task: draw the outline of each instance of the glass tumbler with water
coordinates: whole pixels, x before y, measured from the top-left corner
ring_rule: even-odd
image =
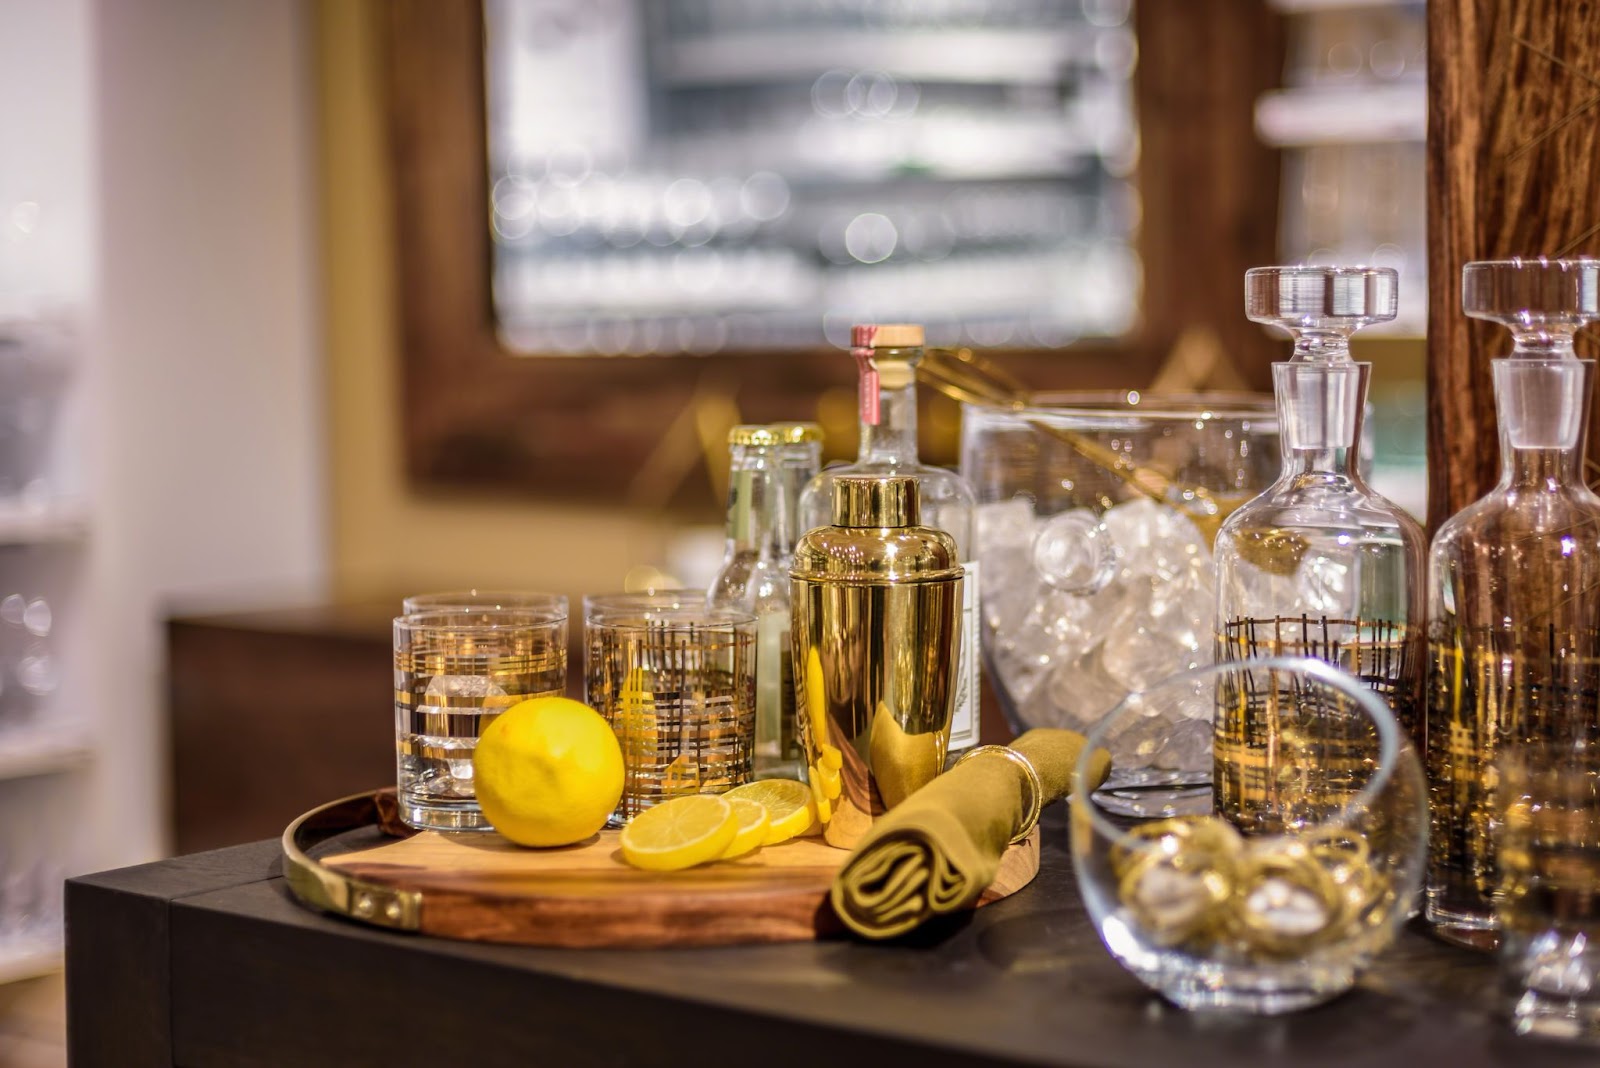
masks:
[[[565,600],[557,597],[543,609],[441,609],[400,616],[394,622],[396,751],[399,805],[403,822],[418,829],[492,831],[477,803],[473,775],[473,757],[478,737],[497,714],[530,697],[563,694],[566,681],[567,623]]]
[[[740,611],[706,608],[704,591],[684,590],[655,594],[586,596],[585,601],[585,700],[610,722],[621,746],[625,770],[624,789],[612,825],[619,824],[662,801],[681,794],[720,793],[749,781],[753,777],[756,730],[756,616]]]

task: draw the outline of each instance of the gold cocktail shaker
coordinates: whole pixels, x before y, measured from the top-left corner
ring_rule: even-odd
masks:
[[[799,728],[826,842],[849,848],[869,830],[873,819],[940,774],[945,760],[956,691],[960,638],[963,571],[951,536],[921,525],[917,479],[904,476],[840,476],[833,486],[832,525],[811,530],[797,543],[791,575],[792,631]]]

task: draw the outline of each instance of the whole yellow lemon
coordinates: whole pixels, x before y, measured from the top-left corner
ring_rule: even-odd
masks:
[[[544,847],[565,845],[584,840],[602,828],[620,800],[624,779],[623,755],[613,730],[603,717],[582,703],[562,697],[548,696],[523,700],[495,718],[479,737],[474,756],[474,776],[477,798],[486,818],[500,834],[519,845]]]

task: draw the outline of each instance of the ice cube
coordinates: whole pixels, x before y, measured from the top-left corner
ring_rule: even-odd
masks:
[[[1170,725],[1164,717],[1154,716],[1134,721],[1123,731],[1110,740],[1109,747],[1114,767],[1118,770],[1135,770],[1149,767],[1158,762],[1165,746]]]
[[[991,630],[1009,629],[1023,623],[1038,597],[1042,586],[1035,573],[1028,552],[1019,548],[1010,547],[996,550],[982,560],[983,571],[980,592],[982,614],[986,626]]]
[[[507,696],[506,692],[490,676],[436,675],[429,680],[424,692],[427,698],[443,698],[445,707],[469,708],[475,705],[481,705],[486,698]]]
[[[1089,650],[1070,660],[1065,660],[1055,666],[1046,680],[1044,688],[1048,696],[1056,725],[1084,732],[1092,728],[1126,696],[1126,689],[1106,673],[1101,663],[1098,650]]]
[[[468,712],[481,708],[489,698],[507,698],[506,691],[488,676],[437,675],[430,680],[424,692],[426,703],[433,707]],[[449,779],[441,777],[430,784],[430,789],[438,793],[454,796],[472,796],[473,764],[471,743],[465,743],[461,749],[451,746],[445,761]]]
[[[1155,576],[1167,581],[1192,567],[1191,561],[1202,561],[1209,567],[1209,549],[1206,539],[1192,521],[1175,510],[1144,497],[1111,507],[1102,518],[1118,550],[1122,568],[1136,575]]]
[[[979,556],[986,564],[989,554],[1007,549],[1025,549],[1030,546],[1035,535],[1035,520],[1032,501],[1023,495],[1006,500],[981,504],[977,506],[977,545]]]
[[[1213,768],[1213,737],[1212,724],[1207,720],[1183,718],[1174,723],[1169,716],[1180,711],[1174,707],[1168,714],[1166,740],[1156,763],[1160,768],[1189,772],[1208,772]]]

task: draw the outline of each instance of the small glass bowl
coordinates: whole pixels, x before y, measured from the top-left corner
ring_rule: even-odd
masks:
[[[1178,675],[1126,698],[1091,732],[1073,779],[1072,856],[1080,890],[1104,944],[1117,960],[1163,997],[1186,1009],[1280,1013],[1318,1004],[1348,989],[1414,911],[1424,868],[1427,822],[1426,793],[1419,761],[1384,702],[1352,676],[1319,660],[1267,658],[1214,665]],[[1241,761],[1262,772],[1250,781],[1247,830],[1222,818],[1210,796],[1191,796],[1158,819],[1137,821],[1110,816],[1083,791],[1093,751],[1152,724],[1188,719],[1207,738],[1217,707],[1248,705],[1256,723],[1272,722],[1271,745],[1223,745],[1215,761]]]

